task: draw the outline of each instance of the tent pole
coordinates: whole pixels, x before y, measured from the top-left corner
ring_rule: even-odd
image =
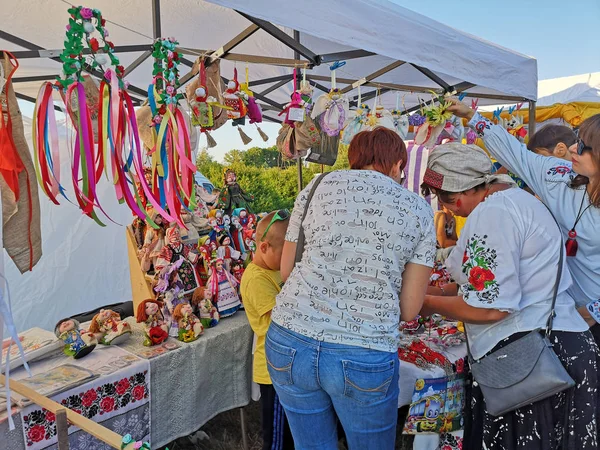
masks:
[[[162,33],[161,30],[161,23],[160,4],[160,0],[152,0],[152,13],[153,35],[154,39],[160,38]]]
[[[536,131],[536,102],[534,101],[529,101],[529,120],[528,129],[529,137],[531,137]]]
[[[303,187],[303,183],[302,162],[302,158],[298,157],[297,161],[298,181],[298,193],[302,192]],[[298,30],[294,30],[293,34],[294,36],[294,40],[300,45],[300,33]],[[294,59],[300,59],[300,54],[295,46],[294,51]]]

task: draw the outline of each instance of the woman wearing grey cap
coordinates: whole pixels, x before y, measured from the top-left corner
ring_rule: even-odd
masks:
[[[454,143],[437,147],[430,155],[422,187],[423,193],[436,195],[441,204],[456,214],[468,218],[456,246],[445,264],[459,286],[458,296],[426,296],[422,314],[439,313],[464,322],[472,357],[477,360],[515,341],[531,331],[544,328],[550,312],[560,253],[566,251],[561,242],[561,233],[547,208],[533,196],[516,187],[507,175],[491,175],[492,162],[479,147]],[[520,448],[545,450],[563,448],[596,449],[598,444],[596,417],[598,408],[597,371],[600,354],[586,323],[576,310],[575,302],[568,292],[572,280],[565,264],[558,289],[551,339],[554,351],[577,385],[573,388],[499,417],[488,415],[480,388],[474,382],[466,414],[465,449],[513,449]]]

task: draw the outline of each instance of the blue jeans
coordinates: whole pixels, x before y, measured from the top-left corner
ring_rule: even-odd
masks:
[[[272,323],[267,334],[265,346],[268,370],[288,420],[294,440],[296,450],[312,449],[325,450],[337,450],[337,416],[342,424],[350,450],[394,450],[397,423],[399,362],[397,354],[344,345],[320,342],[285,329]]]

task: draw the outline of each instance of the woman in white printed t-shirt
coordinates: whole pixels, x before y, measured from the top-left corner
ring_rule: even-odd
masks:
[[[568,292],[574,299],[580,312],[591,327],[596,341],[600,346],[600,324],[600,279],[600,115],[593,116],[585,120],[579,128],[577,141],[569,147],[570,161],[558,158],[553,155],[546,156],[529,151],[527,147],[501,127],[492,123],[466,105],[455,100],[450,100],[455,104],[449,109],[456,115],[470,120],[469,124],[482,138],[488,151],[504,166],[524,180],[527,184],[549,208],[559,224],[568,250],[566,261],[574,282]]]
[[[439,146],[430,154],[423,184],[423,195],[434,194],[442,205],[467,220],[457,244],[445,264],[459,286],[459,294],[444,296],[426,296],[421,314],[429,315],[435,312],[464,322],[472,357],[478,360],[521,338],[533,330],[545,329],[550,314],[560,257],[566,253],[561,241],[560,231],[547,208],[535,197],[516,187],[508,175],[491,175],[492,161],[479,147],[454,143]],[[575,387],[497,417],[489,414],[476,377],[467,399],[465,415],[465,448],[471,449],[526,450],[597,449],[598,377],[597,371],[600,353],[585,321],[577,311],[574,300],[569,292],[571,280],[567,266],[563,265],[556,299],[555,312],[550,339],[553,350],[575,383]]]
[[[386,450],[394,448],[397,418],[399,321],[414,319],[421,308],[435,254],[435,236],[432,210],[426,201],[399,185],[406,158],[406,146],[397,134],[385,127],[356,134],[349,147],[348,153],[351,170],[338,171],[327,174],[316,188],[303,221],[302,217],[314,180],[298,195],[290,221],[282,255],[281,274],[286,283],[277,298],[265,344],[269,373],[287,416],[297,449],[337,450],[336,414],[340,421],[350,448]],[[296,244],[301,226],[306,236],[302,260],[294,266]]]

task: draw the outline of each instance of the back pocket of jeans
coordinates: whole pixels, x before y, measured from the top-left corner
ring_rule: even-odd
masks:
[[[293,384],[292,373],[292,367],[296,350],[292,348],[279,344],[275,342],[267,336],[265,346],[266,359],[267,361],[270,376],[273,383],[279,385],[289,385]]]
[[[383,363],[371,364],[346,360],[342,360],[344,375],[344,395],[353,399],[362,404],[370,404],[382,400],[386,397],[388,391],[394,374],[395,364],[394,360]]]

